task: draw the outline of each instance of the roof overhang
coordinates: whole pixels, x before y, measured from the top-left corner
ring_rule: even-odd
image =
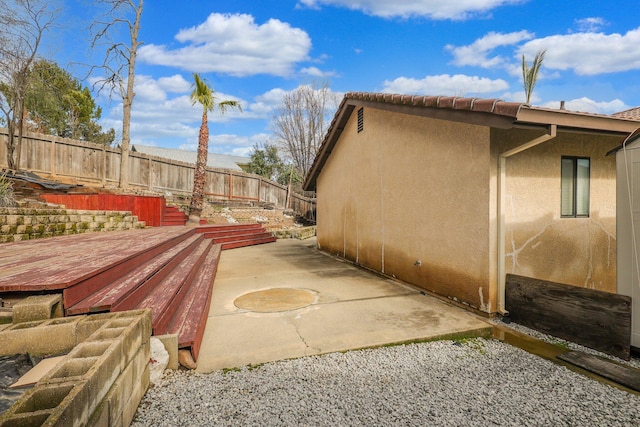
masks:
[[[346,93],[334,117],[307,177],[304,183],[304,190],[315,190],[317,178],[332,152],[354,109],[362,107],[416,116],[504,129],[518,128],[545,129],[556,124],[558,132],[588,133],[626,137],[640,126],[638,121],[610,116],[534,107],[525,104],[491,99],[421,96],[357,92],[359,93]]]

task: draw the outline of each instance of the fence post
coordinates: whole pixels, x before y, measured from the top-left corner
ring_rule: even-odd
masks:
[[[229,200],[231,201],[233,198],[233,175],[230,171],[229,173]]]
[[[107,156],[106,145],[102,144],[102,173],[101,182],[104,188],[105,184],[106,186],[107,166]]]
[[[56,157],[55,153],[56,145],[56,136],[52,134],[51,141],[50,157],[51,167],[51,173],[52,177],[56,177],[56,163],[55,165]]]
[[[151,157],[149,157],[148,162],[148,175],[149,179],[148,186],[149,191],[152,191],[153,189],[153,181],[152,176],[153,172],[152,161]]]

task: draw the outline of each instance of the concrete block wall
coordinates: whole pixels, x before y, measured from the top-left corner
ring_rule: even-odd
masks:
[[[67,349],[68,354],[31,389],[24,394],[13,406],[0,416],[0,427],[17,426],[129,426],[141,399],[148,388],[151,326],[151,310],[146,310],[133,311],[56,319],[33,323],[30,328],[45,330],[50,328],[50,322],[67,319],[69,325],[73,325],[76,344]],[[0,330],[0,340],[4,342],[5,335],[15,329],[10,326]],[[30,329],[27,322],[17,325],[22,330]]]
[[[145,227],[145,223],[140,221],[129,212],[121,211],[102,211],[28,208],[0,208],[0,243],[56,236],[89,232],[132,229]]]
[[[306,226],[308,227],[292,228],[294,229],[276,230],[274,231],[274,235],[279,239],[289,238],[293,238],[302,240],[310,238],[316,236],[316,226]]]

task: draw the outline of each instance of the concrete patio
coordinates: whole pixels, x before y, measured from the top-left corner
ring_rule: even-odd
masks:
[[[196,370],[202,373],[284,359],[413,341],[423,341],[464,336],[490,336],[491,326],[478,316],[422,293],[416,289],[368,272],[319,251],[314,238],[308,240],[284,239],[271,244],[242,248],[224,252],[220,261],[214,287],[209,315]]]

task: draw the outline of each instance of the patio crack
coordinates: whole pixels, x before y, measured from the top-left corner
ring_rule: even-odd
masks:
[[[321,349],[313,347],[310,346],[302,334],[299,329],[299,327],[296,322],[292,320],[291,323],[293,325],[294,329],[300,340],[305,346],[306,350],[305,349],[305,354],[311,354],[320,353]],[[314,353],[308,353],[310,349]]]

